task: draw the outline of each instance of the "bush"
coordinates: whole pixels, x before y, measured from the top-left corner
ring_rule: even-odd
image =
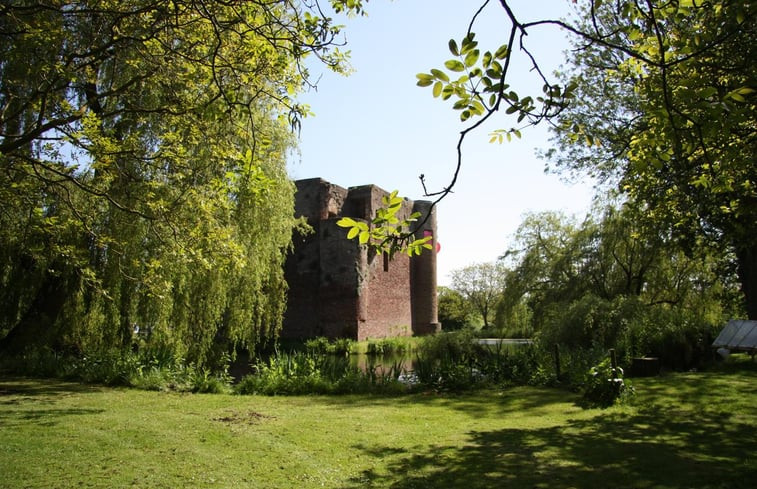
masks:
[[[373,340],[368,342],[366,354],[370,356],[389,356],[407,354],[413,349],[413,343],[409,338],[400,337],[396,338],[388,338],[380,340]]]
[[[242,378],[236,387],[236,392],[244,394],[282,395],[368,393],[396,393],[406,391],[408,386],[398,380],[404,372],[401,364],[395,364],[386,369],[370,362],[364,371],[350,363],[347,357],[301,352],[281,353],[273,354],[266,362],[260,361],[254,365],[255,372]]]
[[[329,339],[325,337],[318,337],[316,338],[306,340],[304,345],[307,352],[313,354],[327,354],[330,347]]]
[[[633,394],[633,388],[624,381],[623,376],[623,370],[619,367],[613,369],[609,359],[605,359],[597,365],[591,368],[586,376],[583,388],[583,398],[588,407],[608,407],[620,401]]]
[[[440,390],[461,390],[492,386],[504,386],[514,384],[552,384],[555,380],[554,370],[550,368],[551,362],[550,355],[546,353],[537,345],[509,345],[501,343],[490,345],[480,344],[471,331],[460,331],[424,339],[416,351],[415,372],[421,384]]]
[[[228,392],[231,379],[228,373],[228,357],[226,357],[226,366],[218,373],[194,365],[184,366],[174,358],[173,354],[164,349],[139,352],[111,350],[82,356],[60,354],[49,349],[27,351],[19,355],[1,358],[3,370],[25,375],[49,377],[99,384],[128,386],[148,390],[166,390],[200,392]]]
[[[440,286],[438,289],[438,316],[439,320],[444,326],[445,331],[456,331],[470,326],[475,320],[476,314],[468,301],[458,292],[449,288]]]
[[[661,365],[676,370],[686,370],[701,366],[712,360],[712,352],[711,345],[721,326],[716,326],[691,311],[661,307],[647,309],[645,315],[637,318],[630,326],[624,345],[630,357],[654,356],[660,359]]]
[[[628,366],[632,357],[653,356],[659,358],[662,366],[678,370],[684,370],[698,367],[712,359],[711,344],[719,329],[715,324],[725,324],[725,318],[720,318],[717,311],[706,313],[683,306],[671,306],[667,304],[650,305],[642,302],[638,297],[617,297],[610,301],[588,294],[568,304],[555,305],[538,336],[541,342],[550,349],[556,344],[566,349],[579,351],[597,348],[605,349],[613,348],[617,350],[620,363]]]
[[[332,341],[324,337],[317,337],[306,341],[304,345],[305,347],[305,351],[314,355],[324,354],[339,355],[350,355],[355,349],[355,341],[345,338],[339,338]]]

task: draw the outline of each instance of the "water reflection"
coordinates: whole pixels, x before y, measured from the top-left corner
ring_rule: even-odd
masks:
[[[406,352],[401,352],[384,355],[380,355],[360,353],[350,355],[350,365],[356,367],[365,372],[372,370],[382,374],[386,374],[393,370],[397,372],[410,372],[413,370],[415,358],[414,354]]]

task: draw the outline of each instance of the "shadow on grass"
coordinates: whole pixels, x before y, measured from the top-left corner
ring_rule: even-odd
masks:
[[[529,411],[536,416],[541,412],[548,416],[556,404],[563,404],[566,411],[582,404],[580,394],[561,387],[509,387],[499,391],[487,390],[452,393],[431,391],[401,395],[364,395],[320,396],[318,401],[338,407],[373,407],[405,405],[439,407],[455,410],[476,417],[507,415],[513,412]],[[675,373],[658,377],[629,379],[637,392],[636,403],[678,412],[683,404],[688,409],[722,410],[733,413],[734,405],[750,406],[757,397],[757,369],[740,366],[727,366],[705,372]]]
[[[15,377],[0,378],[0,425],[7,427],[24,424],[31,420],[41,426],[51,426],[57,424],[59,418],[66,416],[88,415],[101,413],[105,409],[69,408],[54,408],[53,406],[66,396],[83,393],[93,393],[102,390],[97,387],[55,380],[44,380]],[[18,405],[18,409],[13,408]]]
[[[408,406],[435,407],[459,411],[473,417],[482,417],[504,415],[515,411],[538,410],[549,410],[552,405],[560,403],[565,404],[567,408],[572,407],[580,400],[580,395],[562,388],[539,387],[513,387],[502,390],[486,389],[458,393],[438,392],[432,391],[394,396],[368,395],[321,396],[318,401],[336,408],[350,408],[396,406]]]
[[[365,471],[347,487],[436,488],[562,488],[617,487],[682,489],[687,488],[752,488],[757,472],[757,440],[752,436],[755,426],[741,423],[731,417],[702,413],[684,418],[671,418],[664,412],[651,409],[634,415],[616,414],[589,420],[571,421],[561,426],[533,430],[511,429],[470,432],[466,445],[417,447],[412,454],[399,454],[391,447],[355,447],[372,456],[392,459],[386,472]]]
[[[40,426],[52,426],[57,425],[61,417],[88,415],[98,414],[104,412],[104,409],[70,408],[63,408],[59,409],[40,409],[31,411],[27,409],[19,410],[0,410],[0,424],[7,427],[26,425],[31,421]]]
[[[757,439],[752,435],[757,427],[757,372],[749,368],[732,371],[695,372],[633,381],[638,393],[635,408],[603,411],[589,419],[570,419],[558,426],[530,429],[513,428],[468,432],[463,444],[418,446],[407,452],[400,452],[394,447],[353,447],[369,456],[387,460],[386,469],[365,471],[345,487],[387,487],[399,489],[428,487],[478,489],[494,487],[513,488],[588,488],[593,487],[682,489],[687,488],[752,488],[757,477]],[[553,403],[570,403],[577,395],[555,389],[513,389],[502,394],[494,409],[502,409],[502,416],[523,409],[537,416],[543,408],[546,416]],[[413,397],[413,403],[435,402],[474,414],[487,410],[487,397],[451,398],[434,401]]]
[[[41,379],[11,376],[0,376],[0,404],[4,400],[17,396],[32,397],[46,397],[77,393],[93,393],[102,391],[102,387],[94,385],[90,385],[53,379]]]

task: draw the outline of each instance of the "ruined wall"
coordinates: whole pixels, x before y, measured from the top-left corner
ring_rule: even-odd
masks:
[[[380,199],[388,193],[373,185],[352,187],[348,190],[320,179],[308,179],[295,182],[297,187],[295,211],[298,216],[304,216],[315,231],[310,235],[294,237],[294,251],[287,259],[286,274],[289,285],[289,299],[282,332],[283,338],[305,338],[318,336],[351,338],[358,340],[434,332],[438,329],[436,310],[436,280],[435,253],[424,253],[425,260],[399,253],[390,259],[387,255],[378,254],[363,247],[355,240],[346,240],[346,230],[335,224],[343,216],[369,221],[382,204]],[[398,214],[401,220],[415,210],[424,211],[423,205],[407,200]],[[435,232],[435,218],[428,221],[420,232]],[[415,290],[414,281],[418,281],[421,289]]]
[[[290,338],[303,338],[316,336],[324,334],[320,329],[320,292],[322,279],[321,266],[321,254],[322,230],[325,220],[338,215],[348,192],[348,190],[319,179],[310,179],[296,182],[295,216],[304,216],[314,232],[306,235],[294,234],[293,239],[294,251],[288,256],[285,266],[285,273],[289,287],[287,310],[285,314],[282,336]]]
[[[357,339],[380,338],[410,335],[412,322],[410,267],[410,258],[400,252],[391,258],[386,254],[377,254],[373,251],[367,251],[368,263],[363,272],[366,278],[361,294],[361,299],[367,313],[360,323]],[[382,206],[382,198],[389,193],[373,185],[350,188],[348,199],[343,210],[344,215],[361,217],[366,219],[375,215],[377,209]],[[407,218],[412,212],[412,202],[406,201],[396,215],[400,219]]]
[[[419,335],[436,333],[441,331],[441,325],[438,320],[437,270],[436,259],[437,248],[436,223],[436,212],[429,201],[415,201],[413,212],[419,212],[424,216],[428,216],[416,232],[415,237],[419,239],[429,236],[433,239],[429,242],[433,249],[418,256],[413,257],[411,271],[412,294],[411,299],[412,304],[413,334]]]

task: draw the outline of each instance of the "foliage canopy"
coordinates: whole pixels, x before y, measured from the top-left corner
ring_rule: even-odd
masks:
[[[171,348],[189,360],[201,363],[217,359],[234,344],[252,345],[277,333],[283,311],[286,288],[281,263],[291,240],[293,188],[286,175],[285,157],[294,140],[291,131],[308,110],[296,103],[296,95],[309,81],[302,60],[313,55],[336,71],[346,70],[345,57],[339,50],[340,27],[322,13],[317,1],[270,0],[250,2],[159,0],[13,1],[0,6],[0,335],[3,349],[14,351],[31,345],[84,350],[130,347],[137,329],[142,340]],[[336,12],[362,13],[362,1],[330,0]]]
[[[754,238],[757,233],[757,167],[755,160],[757,133],[755,98],[757,79],[754,63],[757,40],[757,9],[754,2],[724,1],[709,2],[586,2],[577,27],[586,35],[576,41],[569,82],[579,87],[573,104],[560,114],[555,130],[558,149],[547,153],[562,170],[588,172],[616,185],[630,203],[639,209],[640,216],[657,222],[671,231],[682,249],[690,252],[700,245],[723,248],[725,257],[733,256],[750,318],[757,317],[757,249]]]

